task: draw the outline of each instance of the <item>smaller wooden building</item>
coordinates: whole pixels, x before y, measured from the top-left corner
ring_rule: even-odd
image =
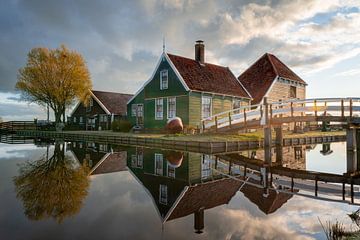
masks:
[[[109,92],[90,90],[90,97],[88,105],[86,106],[80,102],[77,104],[68,120],[68,124],[73,126],[80,130],[111,130],[111,124],[114,120],[127,119],[127,103],[133,95],[113,92]]]

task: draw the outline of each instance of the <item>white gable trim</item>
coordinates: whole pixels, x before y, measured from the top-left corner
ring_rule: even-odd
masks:
[[[90,89],[90,94],[100,106],[106,113],[110,115],[111,113],[102,103],[93,93]]]
[[[233,76],[245,91],[248,95],[250,98],[248,98],[252,100],[253,99],[252,95],[248,91],[241,82],[233,73],[230,69],[229,67],[228,69]]]
[[[274,79],[272,83],[268,89],[265,94],[262,98],[262,99],[259,103],[259,104],[263,104],[264,98],[265,97],[267,97],[270,92],[277,81],[279,76],[277,75]]]
[[[111,114],[110,112],[101,102],[93,93],[91,90],[89,90],[90,94],[90,95],[94,100],[95,98],[95,100],[106,113],[110,115]],[[72,116],[80,105],[81,104],[81,100],[80,102],[79,100],[75,107],[72,111],[70,115],[71,116]]]
[[[79,100],[75,107],[72,111],[70,115],[72,118],[72,116],[80,105],[81,102]]]
[[[186,91],[189,91],[190,90],[186,83],[185,82],[183,78],[180,74],[175,66],[170,59],[166,53],[165,54],[164,53],[165,57],[173,70],[178,78],[182,84]]]
[[[184,87],[186,91],[188,91],[190,90],[184,81],[182,77],[174,65],[171,61],[167,54],[165,52],[163,53],[162,53],[153,72],[151,76],[142,86],[134,95],[135,96],[131,97],[127,103],[128,104],[134,99],[138,96],[138,95],[145,87],[154,77],[164,57],[166,59],[172,69],[175,73],[178,78]]]

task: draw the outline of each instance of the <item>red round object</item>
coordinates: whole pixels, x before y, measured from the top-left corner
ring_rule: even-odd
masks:
[[[183,159],[183,154],[182,152],[172,151],[167,151],[165,155],[166,160],[168,161],[169,165],[175,168],[180,167],[182,163]]]
[[[171,119],[169,119],[165,127],[166,130],[170,133],[176,134],[177,133],[181,133],[183,130],[183,124],[181,118],[177,117]]]

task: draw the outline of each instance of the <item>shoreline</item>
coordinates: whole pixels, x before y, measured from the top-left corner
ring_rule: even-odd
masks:
[[[131,134],[127,134],[107,131],[99,132],[71,131],[58,132],[52,131],[41,131],[19,130],[13,134],[20,136],[62,139],[66,141],[89,141],[101,143],[118,144],[123,144],[135,146],[155,147],[176,150],[190,151],[211,154],[227,153],[251,149],[262,148],[264,144],[262,138],[255,139],[241,140],[205,141],[196,140],[196,135],[190,136],[191,140],[185,138],[174,136],[167,137],[167,135],[151,135]],[[316,144],[336,142],[346,141],[346,135],[341,132],[333,132],[334,134],[322,134],[314,132],[310,134],[297,134],[284,136],[282,146],[292,146],[310,144]],[[275,147],[275,139],[273,139],[273,144]]]

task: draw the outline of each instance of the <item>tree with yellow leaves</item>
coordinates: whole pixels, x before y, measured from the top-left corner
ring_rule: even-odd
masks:
[[[25,214],[30,220],[39,220],[49,218],[53,218],[59,222],[61,222],[67,217],[73,216],[79,212],[88,193],[89,183],[88,175],[89,171],[89,167],[85,164],[78,166],[71,157],[65,155],[65,144],[55,143],[53,155],[50,158],[47,152],[41,159],[34,161],[29,161],[25,162],[20,165],[19,176],[14,177],[14,181],[16,189],[17,197],[22,200]]]
[[[22,92],[22,98],[29,102],[34,102],[42,106],[49,106],[54,112],[56,124],[65,121],[65,111],[73,104],[75,100],[79,100],[86,105],[89,97],[89,91],[92,87],[92,83],[90,78],[90,74],[87,68],[85,61],[81,55],[75,51],[70,50],[63,45],[58,49],[38,48],[33,48],[28,54],[28,58],[25,67],[19,69],[18,80],[15,88]],[[63,120],[60,119],[63,115]]]

